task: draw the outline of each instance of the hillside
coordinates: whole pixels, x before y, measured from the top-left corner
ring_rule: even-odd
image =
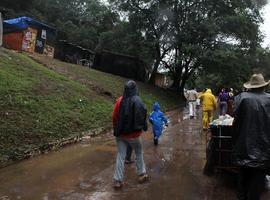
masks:
[[[2,164],[9,160],[19,160],[24,158],[26,153],[34,149],[42,149],[52,142],[79,135],[83,132],[101,127],[111,127],[111,114],[115,99],[122,94],[123,89],[123,85],[127,79],[82,67],[62,62],[39,55],[31,55],[32,59],[27,54],[15,52],[0,48],[0,163]],[[179,105],[180,99],[178,96],[170,92],[142,83],[138,83],[141,96],[149,111],[154,101],[159,101],[164,109],[169,109]]]

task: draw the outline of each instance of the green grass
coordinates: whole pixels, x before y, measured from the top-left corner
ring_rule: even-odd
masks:
[[[124,84],[128,79],[118,76],[113,75],[96,70],[91,69],[72,64],[67,63],[54,59],[49,59],[44,56],[39,54],[35,54],[34,58],[48,67],[52,69],[56,72],[79,82],[89,87],[89,85],[95,85],[99,88],[101,88],[111,93],[115,99],[123,93],[123,88]],[[152,105],[155,101],[159,101],[162,107],[162,109],[167,110],[171,109],[180,104],[181,100],[179,95],[177,95],[173,92],[140,82],[138,82],[139,92],[142,99],[146,105],[148,109],[152,109]]]
[[[25,54],[17,53],[4,49],[0,49],[0,161],[7,160],[20,160],[23,156],[25,152],[35,148],[41,148],[48,143],[72,136],[78,135],[85,131],[101,127],[111,126],[111,114],[115,98],[121,95],[123,91],[123,85],[127,79],[78,66],[61,62],[53,59],[49,59],[38,55],[34,58],[39,62],[34,61]],[[169,109],[175,107],[180,102],[180,98],[176,95],[170,92],[142,83],[138,83],[141,96],[149,110],[154,101],[159,101],[164,109]],[[108,97],[99,91],[111,92],[112,97]]]

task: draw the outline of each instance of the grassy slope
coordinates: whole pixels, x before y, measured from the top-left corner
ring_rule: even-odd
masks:
[[[85,131],[103,126],[107,126],[111,124],[111,112],[113,107],[114,99],[122,93],[123,83],[127,80],[120,77],[81,67],[38,56],[34,60],[39,60],[38,64],[26,55],[12,52],[4,49],[0,49],[0,161],[6,159],[20,159],[25,152],[34,148],[41,147],[52,141],[79,134]],[[145,104],[149,109],[154,101],[159,100],[164,108],[168,109],[177,105],[179,101],[176,95],[139,82],[140,93]],[[39,63],[44,63],[44,64],[54,70],[49,69]],[[112,93],[112,96],[107,96],[102,93]]]
[[[118,76],[113,75],[99,71],[80,66],[67,63],[54,59],[50,59],[40,54],[33,55],[34,59],[52,69],[58,73],[64,75],[69,78],[76,81],[89,87],[97,86],[99,88],[111,93],[114,99],[119,96],[122,95],[123,89],[124,84],[128,79]],[[140,95],[143,101],[146,105],[148,109],[151,109],[153,102],[158,101],[161,103],[163,109],[167,110],[179,105],[180,101],[179,96],[172,92],[161,89],[145,83],[138,82]]]

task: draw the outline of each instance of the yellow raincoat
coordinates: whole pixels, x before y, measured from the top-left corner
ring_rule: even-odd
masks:
[[[205,129],[209,128],[209,123],[212,122],[213,118],[213,112],[217,107],[217,102],[215,97],[212,93],[211,89],[207,89],[205,93],[203,93],[200,97],[200,99],[202,103],[203,117],[203,129]]]

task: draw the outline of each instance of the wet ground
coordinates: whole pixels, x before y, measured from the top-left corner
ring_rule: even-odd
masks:
[[[141,185],[137,184],[134,164],[125,166],[125,183],[124,188],[120,191],[115,191],[112,187],[112,178],[116,153],[116,149],[114,140],[110,133],[94,139],[86,140],[79,144],[73,145],[56,152],[51,153],[18,163],[0,170],[0,200],[14,199],[39,200],[37,199],[48,200],[54,199],[67,200],[132,200],[138,199],[143,200],[153,199],[158,200],[235,200],[235,174],[219,173],[212,177],[203,176],[202,170],[205,163],[205,135],[201,131],[201,119],[189,119],[187,115],[187,111],[177,110],[167,113],[170,119],[170,126],[165,130],[157,148],[152,143],[152,137],[151,132],[144,133],[144,156],[148,172],[151,178],[149,182]],[[268,183],[268,191],[265,192],[262,199],[265,200],[270,199],[270,183]]]

